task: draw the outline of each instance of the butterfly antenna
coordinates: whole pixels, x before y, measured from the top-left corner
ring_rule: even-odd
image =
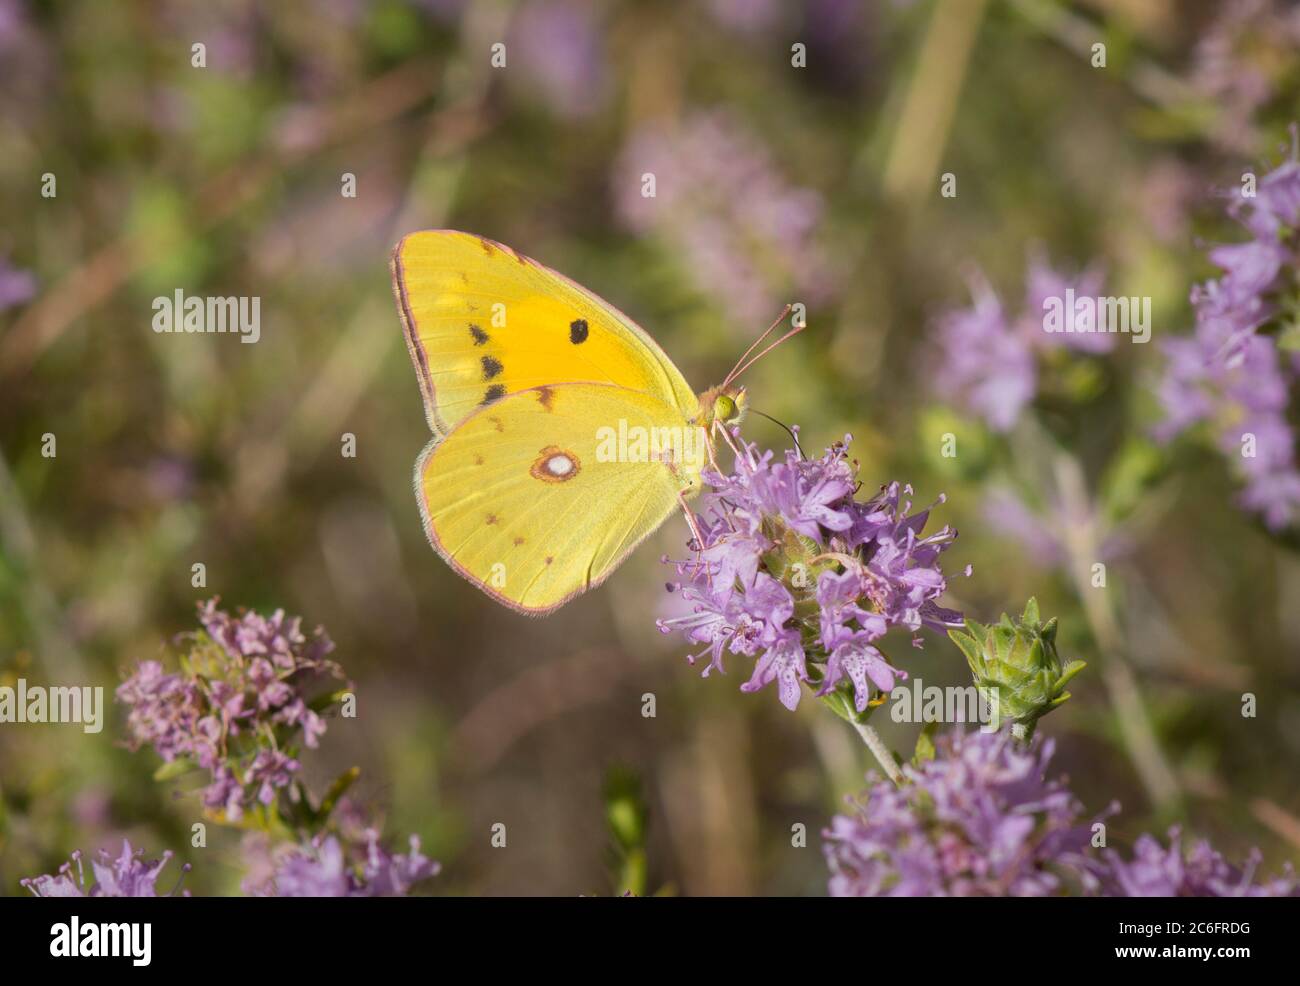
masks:
[[[796,433],[792,428],[781,421],[751,406],[748,409],[749,413],[754,413],[772,422],[780,427],[790,435],[800,458],[803,459],[804,455]]]
[[[787,304],[776,320],[756,339],[740,358],[723,382],[722,387],[729,385],[739,374],[743,369],[742,365],[753,351],[770,335],[792,310],[792,306]]]
[[[731,373],[725,382],[727,384],[731,383],[750,367],[768,353],[806,328],[806,324],[797,326],[768,346]]]

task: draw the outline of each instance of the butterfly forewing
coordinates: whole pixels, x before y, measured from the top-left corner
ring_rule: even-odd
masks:
[[[457,231],[424,231],[405,236],[392,253],[394,288],[409,348],[421,382],[429,423],[436,433],[446,435],[478,408],[531,387],[575,381],[611,384],[656,396],[688,419],[698,412],[698,400],[678,370],[647,333],[597,296],[559,274],[491,240]]]

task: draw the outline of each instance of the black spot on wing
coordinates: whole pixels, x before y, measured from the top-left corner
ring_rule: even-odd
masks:
[[[482,404],[490,404],[504,397],[506,393],[506,388],[500,384],[495,384],[487,387]]]
[[[489,335],[476,324],[469,324],[469,331],[473,339],[474,345],[483,345],[489,341]]]
[[[589,328],[586,319],[576,319],[570,323],[570,342],[576,345],[585,342],[588,337]]]
[[[489,356],[482,356],[481,361],[484,380],[490,380],[502,372],[503,366],[501,362],[493,357]]]

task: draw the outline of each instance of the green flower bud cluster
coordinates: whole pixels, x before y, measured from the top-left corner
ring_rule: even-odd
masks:
[[[1063,666],[1055,645],[1057,619],[1042,624],[1036,599],[1030,598],[1020,619],[1013,621],[1005,612],[999,623],[989,627],[968,619],[964,630],[950,629],[949,635],[966,657],[976,685],[993,713],[995,723],[1010,721],[1017,736],[1027,738],[1032,734],[1038,719],[1070,698],[1064,686],[1086,665],[1080,659]]]

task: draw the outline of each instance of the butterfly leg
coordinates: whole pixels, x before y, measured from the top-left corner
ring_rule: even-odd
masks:
[[[706,443],[710,465],[713,470],[720,473],[721,471],[716,458],[715,446],[711,440]]]
[[[741,457],[741,452],[728,432],[726,427],[716,420],[713,425],[714,430],[718,432],[726,443],[737,457]],[[711,459],[713,458],[713,444],[709,443]],[[715,458],[713,461],[714,468],[721,471],[718,467]]]
[[[678,495],[679,504],[683,511],[689,527],[690,528],[697,552],[701,551],[706,543],[698,524],[698,521],[686,500],[684,493],[679,490]]]
[[[697,576],[703,567],[703,551],[706,542],[699,526],[698,519],[690,508],[683,492],[678,491],[678,500],[692,534],[692,541],[696,564],[692,577]]]

